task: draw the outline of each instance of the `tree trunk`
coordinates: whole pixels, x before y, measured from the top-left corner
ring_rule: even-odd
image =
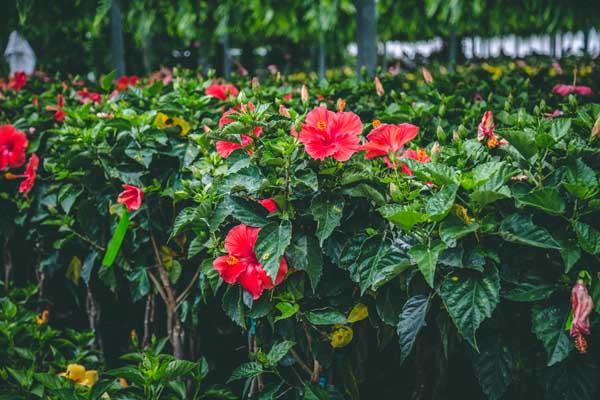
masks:
[[[121,76],[125,75],[126,71],[124,53],[124,44],[122,24],[122,12],[120,2],[120,0],[111,0],[111,24],[110,22],[111,29],[111,50],[113,67],[117,74],[117,76]]]
[[[584,29],[583,32],[583,42],[584,40],[583,47],[584,47],[583,50],[585,55],[588,55],[589,53],[589,45],[590,29]]]
[[[521,40],[519,36],[515,36],[515,57],[518,58],[519,58],[519,56]]]
[[[359,77],[362,76],[362,68],[364,67],[368,79],[374,75],[377,61],[376,23],[375,0],[355,0],[357,29],[357,47],[358,51],[357,58],[357,70]]]
[[[152,55],[151,36],[149,35],[144,39],[144,43],[142,47],[142,54],[144,69],[146,73],[146,74],[150,74],[152,71]]]
[[[4,282],[6,290],[10,287],[12,276],[13,264],[12,260],[12,256],[9,243],[9,236],[8,233],[5,237],[3,251],[4,276]]]
[[[227,29],[226,29],[221,39],[223,50],[223,74],[225,78],[229,77],[231,70],[231,62],[229,52],[229,33]],[[228,16],[226,16],[226,20],[228,20]]]
[[[99,304],[96,300],[94,296],[90,285],[87,286],[86,301],[86,309],[89,321],[90,329],[94,334],[94,345],[104,358],[104,349],[102,337],[101,333],[98,327],[100,321],[101,315],[101,309]]]
[[[457,48],[458,46],[457,41],[456,28],[453,24],[450,28],[449,37],[449,66],[452,71],[456,63],[457,53]]]
[[[325,79],[326,67],[326,48],[325,37],[324,33],[321,33],[320,36],[319,40],[318,63],[318,74],[319,80],[323,80]]]
[[[556,38],[555,34],[551,34],[550,37],[550,54],[552,58],[556,58]]]
[[[472,52],[472,59],[477,59],[476,47],[476,43],[475,38],[473,35],[470,39]]]

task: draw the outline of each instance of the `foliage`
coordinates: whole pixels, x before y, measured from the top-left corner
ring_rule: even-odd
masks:
[[[103,102],[79,104],[77,82],[30,80],[21,92],[5,91],[1,120],[29,133],[29,151],[42,159],[37,184],[27,198],[18,193],[15,180],[0,180],[4,260],[27,248],[20,263],[41,276],[41,287],[59,284],[69,289],[70,302],[94,304],[90,318],[97,323],[122,307],[136,307],[136,315],[108,334],[94,328],[98,338],[122,337],[133,328],[145,334],[141,347],[151,346],[152,333],[164,332],[175,359],[148,350],[126,358],[138,366],[116,370],[136,386],[131,391],[141,397],[169,392],[180,397],[189,389],[169,379],[172,362],[198,384],[214,362],[218,382],[230,381],[245,396],[308,398],[358,398],[367,394],[382,398],[399,393],[433,399],[441,392],[492,398],[597,398],[598,313],[592,315],[589,355],[577,355],[568,335],[570,287],[581,277],[599,304],[598,255],[600,247],[598,190],[598,137],[591,132],[600,112],[597,94],[587,97],[551,93],[555,84],[568,83],[576,67],[578,83],[597,87],[599,71],[578,58],[563,63],[560,76],[548,61],[499,62],[492,74],[487,66],[471,65],[449,73],[444,67],[432,66],[433,83],[411,72],[380,76],[383,89],[376,92],[374,83],[332,75],[332,82],[301,88],[294,78],[274,74],[258,84],[238,79],[239,95],[220,100],[204,94],[211,82],[179,69],[169,84],[147,80],[111,94],[113,75],[87,87],[103,94]],[[426,155],[429,160],[366,158],[359,150],[347,161],[311,159],[298,136],[309,112],[322,103],[335,110],[339,97],[362,121],[361,143],[378,123],[412,123],[421,131],[406,147]],[[223,250],[228,232],[241,224],[260,229],[251,250],[272,281],[259,298],[253,299],[238,276],[225,283],[212,265],[217,256],[235,254],[225,261],[237,266],[239,254]],[[115,201],[123,183],[144,188],[143,206],[129,213],[128,226],[113,263],[101,263],[112,237],[123,236],[123,207]],[[477,140],[479,124],[485,111],[493,111],[495,127],[485,140]],[[55,103],[58,93],[66,98],[64,122],[56,122],[44,107]],[[282,255],[290,269],[281,283],[275,282]],[[190,126],[162,123],[158,113],[183,119]],[[244,274],[256,273],[255,264],[244,266]],[[22,266],[14,275],[25,280]],[[271,198],[270,209],[260,204]],[[245,347],[247,356],[233,350]],[[548,117],[556,109],[561,116]]]

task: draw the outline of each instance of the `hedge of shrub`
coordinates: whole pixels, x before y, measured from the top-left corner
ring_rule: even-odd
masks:
[[[599,396],[600,208],[598,171],[600,167],[599,70],[591,60],[569,59],[560,64],[539,60],[464,66],[451,73],[440,65],[361,81],[340,70],[332,81],[320,83],[303,74],[226,82],[184,70],[155,74],[148,78],[104,76],[98,83],[74,77],[18,75],[2,83],[0,115],[0,217],[4,274],[0,346],[9,350],[0,356],[1,398],[261,398],[409,398],[420,399],[469,398],[594,399]],[[34,282],[36,289],[21,289]]]

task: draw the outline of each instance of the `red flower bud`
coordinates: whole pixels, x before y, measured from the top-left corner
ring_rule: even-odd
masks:
[[[570,332],[570,336],[574,338],[576,349],[583,354],[587,352],[587,343],[584,335],[590,335],[590,327],[589,316],[593,308],[593,303],[583,280],[579,279],[573,287],[571,293],[571,301],[573,316]]]

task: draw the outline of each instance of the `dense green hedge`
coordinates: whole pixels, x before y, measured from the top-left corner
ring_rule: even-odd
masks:
[[[574,59],[563,62],[562,71],[543,60],[462,67],[450,74],[443,67],[383,76],[366,83],[340,73],[327,84],[311,84],[302,75],[234,82],[235,86],[217,86],[212,77],[201,78],[188,71],[175,71],[171,81],[104,78],[98,83],[32,76],[19,91],[14,82],[4,89],[0,119],[3,125],[0,142],[4,179],[0,180],[1,233],[6,288],[36,279],[39,309],[50,309],[50,325],[57,328],[89,326],[95,333],[94,348],[101,356],[100,381],[113,398],[186,398],[186,379],[170,382],[173,371],[152,380],[135,368],[123,367],[118,357],[132,345],[151,348],[145,355],[126,358],[143,366],[176,362],[159,355],[151,336],[168,336],[168,350],[177,358],[195,361],[178,367],[197,378],[188,380],[187,390],[215,397],[231,395],[225,390],[199,388],[209,368],[214,371],[207,379],[227,384],[240,395],[264,398],[470,398],[595,399],[598,395],[598,306],[592,311],[592,302],[600,305],[600,241],[598,84],[600,73],[589,61]],[[0,391],[12,398],[36,386],[58,399],[68,381],[50,379],[63,362],[77,363],[81,358],[66,353],[51,362],[24,363],[19,350],[2,356]],[[3,306],[6,323],[38,325]],[[129,388],[115,387],[114,377],[126,378]],[[27,156],[13,155],[27,138]],[[87,396],[85,386],[77,385],[78,395]],[[19,346],[34,351],[33,340]],[[102,395],[96,384],[88,396]]]

